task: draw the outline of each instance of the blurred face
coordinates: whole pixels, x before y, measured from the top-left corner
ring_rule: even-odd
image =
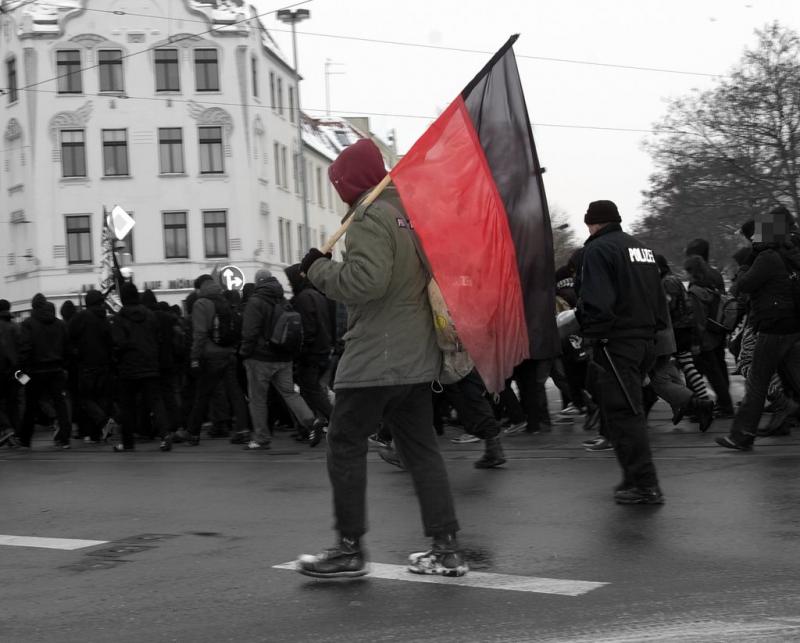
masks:
[[[789,232],[785,216],[766,213],[764,214],[757,214],[755,218],[755,230],[752,238],[752,242],[757,243],[781,243],[787,239]]]

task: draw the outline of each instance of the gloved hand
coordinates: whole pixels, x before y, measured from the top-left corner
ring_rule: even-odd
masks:
[[[302,259],[300,263],[300,269],[301,273],[306,274],[315,261],[322,258],[332,259],[332,254],[330,253],[323,254],[318,248],[311,248]]]

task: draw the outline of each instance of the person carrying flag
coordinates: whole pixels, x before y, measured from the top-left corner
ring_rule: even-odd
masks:
[[[316,288],[333,300],[345,303],[348,309],[348,329],[335,380],[336,399],[327,438],[327,462],[332,491],[338,543],[316,555],[300,555],[296,569],[302,574],[321,578],[354,577],[367,574],[366,557],[361,540],[366,531],[366,473],[368,437],[384,418],[392,417],[394,443],[413,478],[426,535],[434,539],[430,551],[410,555],[409,572],[461,577],[468,569],[456,541],[458,526],[447,473],[430,421],[433,415],[431,384],[440,371],[440,355],[435,336],[430,305],[426,293],[427,275],[416,249],[408,221],[396,190],[390,186],[368,206],[361,205],[364,195],[387,175],[379,149],[366,138],[345,149],[329,169],[329,178],[344,201],[352,208],[352,220],[346,240],[345,260],[338,262],[313,247],[301,261],[301,270]]]

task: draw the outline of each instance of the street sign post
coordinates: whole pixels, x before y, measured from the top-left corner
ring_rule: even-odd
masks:
[[[234,265],[225,265],[220,272],[220,280],[222,287],[229,291],[234,290],[241,291],[245,283],[245,276],[241,269]]]

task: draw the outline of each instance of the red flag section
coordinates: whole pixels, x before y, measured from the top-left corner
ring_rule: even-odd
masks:
[[[543,183],[513,51],[516,36],[511,38],[393,169],[391,175],[439,285],[459,335],[490,392],[502,391],[515,366],[526,358],[547,359],[559,354],[559,343],[554,314],[554,275],[552,237]]]

